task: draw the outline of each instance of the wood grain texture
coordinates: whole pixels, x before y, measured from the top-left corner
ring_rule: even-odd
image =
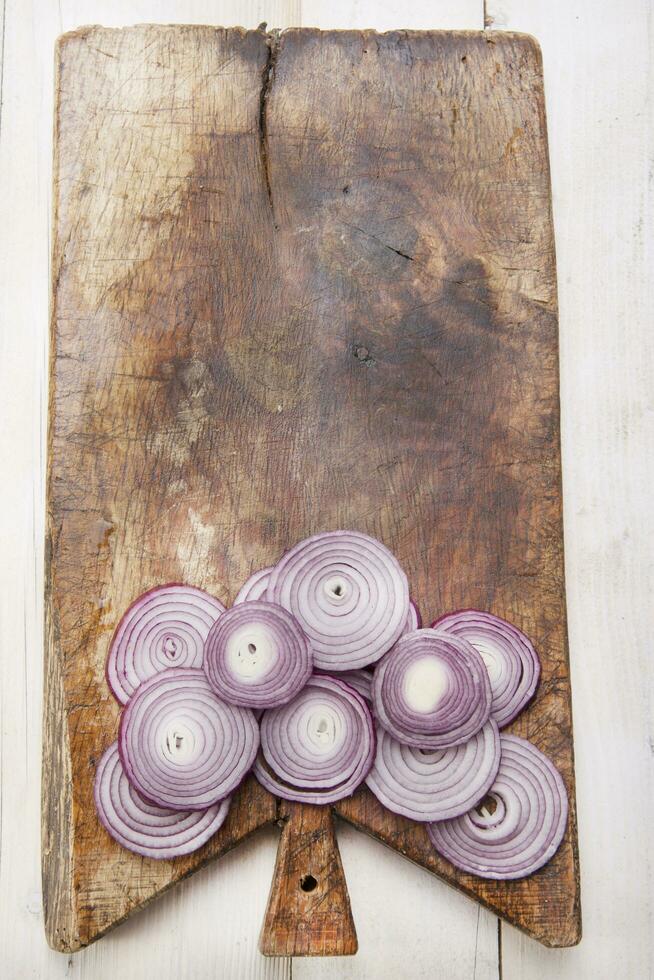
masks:
[[[281,801],[280,818],[283,822],[282,832],[266,915],[259,946],[262,953],[269,956],[340,956],[356,954],[358,946],[347,887],[335,834],[331,808]]]
[[[555,272],[540,58],[531,40],[514,35],[289,31],[274,46],[259,32],[148,27],[119,32],[91,29],[66,37],[60,46],[49,482],[49,561],[44,853],[47,933],[58,949],[83,946],[153,896],[277,815],[274,801],[250,783],[225,829],[197,856],[164,865],[141,861],[113,844],[97,823],[91,798],[94,762],[115,733],[118,712],[104,684],[103,665],[112,628],[132,597],[158,581],[186,579],[229,601],[252,568],[273,562],[285,548],[313,530],[357,527],[383,539],[402,560],[426,620],[463,604],[488,608],[522,626],[536,642],[545,670],[537,702],[512,729],[532,739],[554,759],[566,779],[572,804],[568,835],[554,862],[526,882],[500,886],[467,879],[425,852],[424,832],[380,816],[364,792],[340,808],[341,814],[482,901],[545,943],[566,945],[579,938],[574,784],[562,558]]]
[[[214,556],[231,531],[215,527],[215,493],[229,491],[228,484],[217,484],[209,440],[223,433],[208,423],[204,407],[210,367],[201,357],[204,335],[211,331],[210,297],[201,286],[219,265],[214,248],[216,223],[226,238],[231,233],[223,204],[228,189],[239,185],[239,168],[260,167],[258,128],[261,80],[269,55],[264,35],[235,30],[143,28],[125,33],[88,29],[66,37],[59,47],[59,95],[56,121],[55,284],[51,382],[50,468],[48,485],[47,630],[44,778],[44,886],[46,933],[54,948],[71,950],[87,944],[159,893],[276,817],[276,803],[252,778],[238,791],[225,825],[210,842],[192,856],[172,862],[147,862],[119,847],[99,830],[92,799],[94,764],[117,730],[119,711],[104,682],[103,665],[117,613],[151,583],[187,580],[223,598],[243,577],[243,565],[231,570]],[[245,185],[249,209],[234,197],[231,218],[232,235],[256,241],[257,199]],[[259,180],[259,211],[269,208]]]

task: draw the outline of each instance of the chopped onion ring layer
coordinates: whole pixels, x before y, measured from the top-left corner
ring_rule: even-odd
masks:
[[[271,572],[266,597],[268,601],[280,603],[296,617],[312,644],[315,665],[330,672],[360,668],[376,661],[393,646],[405,627],[409,613],[409,596],[407,579],[395,557],[379,541],[359,532],[337,531],[316,535],[302,542],[286,553]]]
[[[119,746],[122,764],[129,782],[146,799],[166,808],[196,810],[205,809],[233,792],[252,766],[259,745],[259,731],[253,713],[248,709],[228,704],[217,697],[201,669],[171,669],[152,678],[141,686],[123,712],[119,732]]]
[[[415,821],[424,822],[447,819],[465,813],[485,796],[496,776],[500,762],[500,744],[498,728],[494,721],[489,720],[479,732],[468,741],[458,746],[430,751],[419,749],[400,743],[380,726],[377,732],[377,749],[374,765],[365,783],[380,802],[390,810]]]
[[[488,720],[491,703],[490,684],[483,660],[473,647],[464,640],[440,634],[430,629],[421,629],[403,636],[375,670],[372,688],[374,711],[379,723],[400,742],[424,749],[435,749],[458,745],[470,739]]]
[[[346,684],[334,678],[314,675],[303,690],[288,705],[265,712],[261,724],[261,754],[255,763],[254,772],[261,784],[272,793],[285,799],[320,804],[330,803],[351,795],[368,774],[374,758],[375,740],[372,719],[364,700]]]
[[[488,613],[467,609],[445,615],[432,624],[434,629],[467,640],[479,652],[487,667],[491,686],[492,698],[491,716],[501,728],[509,724],[527,704],[534,695],[540,675],[540,662],[531,641],[519,630],[507,621]]]
[[[265,599],[266,592],[270,575],[272,568],[268,567],[255,572],[248,578],[237,594],[232,605],[238,605],[242,603],[247,602]]]
[[[420,629],[422,625],[422,620],[420,612],[417,605],[412,598],[410,600],[409,611],[403,631],[403,635],[410,632]]]
[[[141,595],[128,609],[122,618],[112,638],[106,665],[107,682],[119,703],[126,704],[137,688],[156,673],[173,668],[202,668],[204,642],[213,624],[224,611],[224,605],[202,590],[187,585],[171,584],[155,588]]]
[[[259,709],[278,706],[287,702],[301,690],[312,672],[312,654],[308,640],[298,623],[290,613],[282,607],[264,601],[248,601],[230,609],[214,624],[205,647],[204,670],[210,684],[219,696],[233,704]]]

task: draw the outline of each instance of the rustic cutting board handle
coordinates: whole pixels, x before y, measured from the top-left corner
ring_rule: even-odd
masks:
[[[336,839],[331,807],[282,801],[280,816],[283,823],[269,899],[259,946],[262,953],[269,956],[300,956],[351,955],[357,952],[358,945],[345,878]]]

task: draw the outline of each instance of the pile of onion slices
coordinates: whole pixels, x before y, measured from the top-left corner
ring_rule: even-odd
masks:
[[[276,565],[253,571],[228,610],[210,594],[188,585],[168,584],[152,588],[131,603],[114,632],[106,662],[106,679],[122,709],[117,741],[107,747],[96,767],[94,795],[100,822],[119,844],[147,858],[170,859],[190,853],[206,844],[226,820],[232,795],[249,772],[276,797],[319,805],[331,804],[353,794],[364,782],[384,808],[425,826],[436,851],[458,868],[485,878],[513,879],[534,873],[554,855],[565,833],[568,809],[565,785],[552,762],[529,741],[499,731],[515,719],[535,695],[541,666],[532,642],[516,626],[490,613],[467,609],[444,615],[424,629],[401,564],[381,542],[355,530],[316,534],[288,550]]]

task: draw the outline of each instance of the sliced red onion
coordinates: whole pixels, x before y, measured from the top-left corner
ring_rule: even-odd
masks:
[[[266,598],[287,608],[297,619],[311,642],[316,666],[331,671],[352,670],[376,661],[391,648],[403,631],[410,610],[407,579],[398,562],[388,549],[378,541],[360,532],[336,531],[316,535],[302,542],[286,553],[271,572]]]
[[[264,599],[268,585],[270,574],[273,568],[263,568],[250,576],[238,592],[233,604],[236,605],[246,602]]]
[[[259,732],[256,720],[249,709],[228,704],[216,696],[201,669],[172,668],[144,682],[131,699],[122,714],[119,732],[119,748],[125,773],[132,786],[148,800],[162,807],[174,809],[203,810],[231,794],[251,768],[259,746]]]
[[[479,732],[465,743],[454,747],[429,751],[401,744],[379,725],[377,732],[377,749],[374,765],[366,780],[366,784],[381,803],[391,811],[419,822],[442,820],[465,813],[485,796],[496,776],[500,762],[500,744],[498,728],[494,721],[489,720]]]
[[[283,607],[263,601],[247,601],[226,611],[214,625],[205,644],[204,671],[211,686],[219,696],[233,704],[253,708],[277,707],[287,702],[301,690],[311,674],[313,663],[309,641],[295,618]]]
[[[140,795],[129,782],[124,772],[116,741],[105,751],[98,765],[94,789],[95,804],[100,821],[111,836],[124,847],[145,857],[160,859],[169,859],[193,852],[206,843],[223,824],[229,809],[231,798],[227,798],[204,810],[181,811],[163,808],[149,802]]]
[[[169,584],[152,589],[140,596],[128,609],[122,618],[112,638],[106,665],[107,681],[117,700],[125,705],[140,684],[157,673],[172,668],[198,668],[202,666],[204,644],[212,625],[226,609],[219,601],[200,589],[180,584]]]
[[[313,675],[303,690],[288,705],[265,712],[261,724],[261,752],[255,764],[254,772],[260,783],[273,794],[285,799],[317,804],[327,804],[351,795],[368,774],[374,758],[375,740],[372,718],[363,698],[346,684],[335,678]]]
[[[342,672],[338,673],[338,679],[346,683],[368,702],[370,707],[372,700],[372,674],[365,669]]]
[[[347,684],[359,694],[368,702],[370,707],[372,700],[372,673],[366,669],[338,672],[337,679]],[[322,670],[318,668],[315,673],[322,676],[333,676],[327,671]]]
[[[529,742],[515,736],[501,735],[501,762],[496,779],[482,804],[457,818],[430,824],[428,831],[434,847],[444,857],[461,870],[486,878],[505,880],[523,878],[533,873],[550,860],[560,845],[566,826],[568,807],[567,795],[562,778],[549,759]]]
[[[540,675],[540,664],[538,656],[530,640],[519,630],[507,621],[488,613],[467,609],[445,615],[432,624],[434,629],[465,639],[479,652],[486,665],[491,683],[492,699],[491,715],[502,729],[509,724],[533,697]]]
[[[410,599],[409,611],[403,631],[403,635],[421,628],[422,624],[422,618],[417,605],[413,599]]]
[[[403,636],[375,670],[372,687],[374,712],[381,725],[400,742],[424,749],[437,749],[464,743],[479,731],[489,718],[492,692],[483,659],[467,641],[439,633],[431,629],[422,629]]]

